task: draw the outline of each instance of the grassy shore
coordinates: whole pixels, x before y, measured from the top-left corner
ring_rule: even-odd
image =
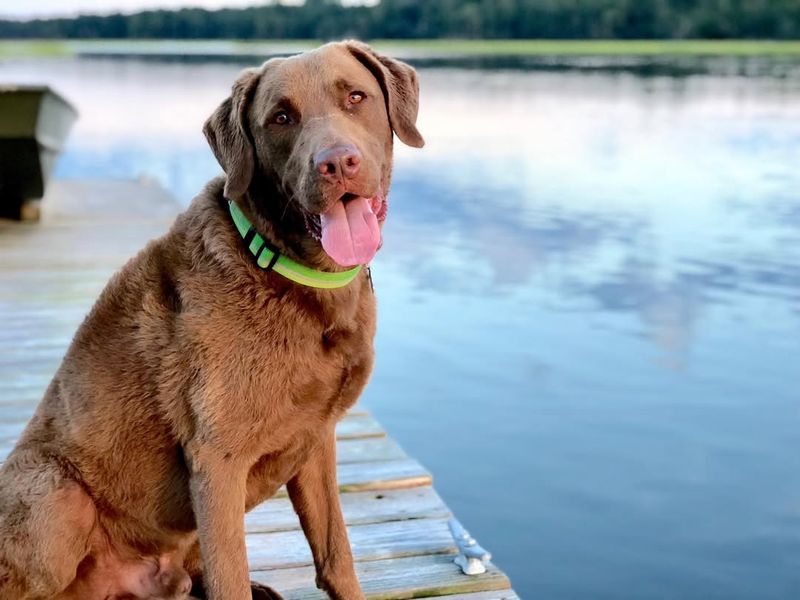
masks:
[[[800,56],[800,41],[713,40],[372,40],[374,47],[400,54],[416,56],[527,56],[720,56]],[[321,42],[314,40],[275,40],[253,41],[218,40],[0,40],[0,58],[73,56],[84,54],[117,54],[225,56],[269,54],[295,52],[314,47]]]
[[[800,55],[800,41],[779,42],[747,40],[718,41],[706,40],[401,40],[377,40],[373,44],[384,47],[414,49],[439,53],[487,55],[605,55],[613,56],[640,55],[743,55]]]

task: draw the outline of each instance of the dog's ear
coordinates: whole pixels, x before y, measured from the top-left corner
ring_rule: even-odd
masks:
[[[233,84],[231,94],[214,112],[204,124],[203,132],[217,160],[226,174],[224,193],[226,198],[236,200],[246,192],[252,179],[255,165],[255,153],[247,119],[247,113],[249,105],[261,75],[261,69],[245,69]]]
[[[416,72],[412,67],[403,62],[378,54],[369,45],[356,41],[346,41],[345,45],[352,55],[368,69],[378,81],[384,94],[391,126],[401,141],[410,146],[419,148],[424,146],[424,140],[416,127],[416,122],[419,105],[419,85]]]

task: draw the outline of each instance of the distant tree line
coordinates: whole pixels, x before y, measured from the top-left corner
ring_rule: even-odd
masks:
[[[145,11],[129,15],[90,16],[24,21],[0,20],[0,37],[5,38],[296,39],[323,39],[353,36],[364,39],[387,38],[461,38],[522,39],[526,38],[589,39],[626,38],[630,39],[733,38],[800,39],[800,0],[383,0],[374,5],[342,5],[339,0],[308,0],[302,5],[274,2],[250,8],[214,10],[193,9]]]

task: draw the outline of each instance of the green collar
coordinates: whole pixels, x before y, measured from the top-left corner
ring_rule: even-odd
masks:
[[[363,269],[361,265],[342,272],[330,272],[314,270],[288,258],[277,251],[258,233],[236,203],[228,200],[229,208],[234,223],[249,250],[255,258],[258,266],[268,271],[273,270],[288,279],[299,284],[310,287],[326,289],[340,288],[349,284],[358,274]]]

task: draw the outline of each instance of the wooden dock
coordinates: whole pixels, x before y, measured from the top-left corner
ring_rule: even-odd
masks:
[[[0,450],[0,462],[6,456],[33,411],[78,326],[112,272],[150,240],[165,231],[181,207],[159,187],[140,182],[55,182],[44,202],[41,223],[18,223],[0,220]],[[431,474],[401,449],[369,414],[357,407],[338,426],[338,472],[343,508],[362,586],[370,599],[447,597],[453,600],[518,600],[506,576],[489,562],[485,574],[467,576],[453,563],[456,547],[448,527],[452,514],[433,488]],[[280,494],[247,515],[247,544],[252,578],[272,585],[288,599],[326,598],[315,586],[311,555],[288,498]]]

